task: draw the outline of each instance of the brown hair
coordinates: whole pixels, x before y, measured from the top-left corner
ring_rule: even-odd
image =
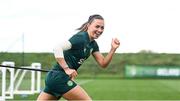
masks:
[[[96,14],[89,16],[89,17],[88,21],[81,25],[82,26],[76,29],[81,31],[79,32],[86,31],[87,31],[87,25],[92,23],[95,19],[99,19],[104,20],[104,19],[101,15],[97,14]]]

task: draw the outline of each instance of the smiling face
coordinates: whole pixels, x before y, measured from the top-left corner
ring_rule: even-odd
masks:
[[[88,27],[87,31],[91,40],[97,39],[103,32],[104,30],[104,20],[100,19],[94,19],[92,22],[87,25],[87,29]]]

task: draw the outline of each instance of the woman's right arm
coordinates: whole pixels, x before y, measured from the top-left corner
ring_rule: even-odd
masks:
[[[61,43],[54,48],[54,55],[56,59],[56,60],[59,64],[64,70],[67,75],[69,75],[73,80],[77,75],[77,74],[76,70],[69,68],[64,58],[63,50],[64,52],[64,50],[68,50],[71,49],[72,46],[70,42],[68,41],[63,41],[65,42]]]

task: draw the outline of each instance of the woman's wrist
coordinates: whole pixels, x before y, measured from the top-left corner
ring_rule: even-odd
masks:
[[[70,68],[68,67],[70,66],[66,65],[62,67],[64,70]]]
[[[116,50],[116,48],[111,48],[111,52],[115,52]]]

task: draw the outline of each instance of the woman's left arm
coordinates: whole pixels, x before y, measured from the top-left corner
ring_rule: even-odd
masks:
[[[97,62],[102,68],[106,68],[112,59],[113,55],[118,47],[120,46],[120,43],[118,39],[116,38],[114,39],[112,39],[111,45],[111,49],[109,53],[104,57],[100,52],[95,52],[94,51],[93,56]]]

